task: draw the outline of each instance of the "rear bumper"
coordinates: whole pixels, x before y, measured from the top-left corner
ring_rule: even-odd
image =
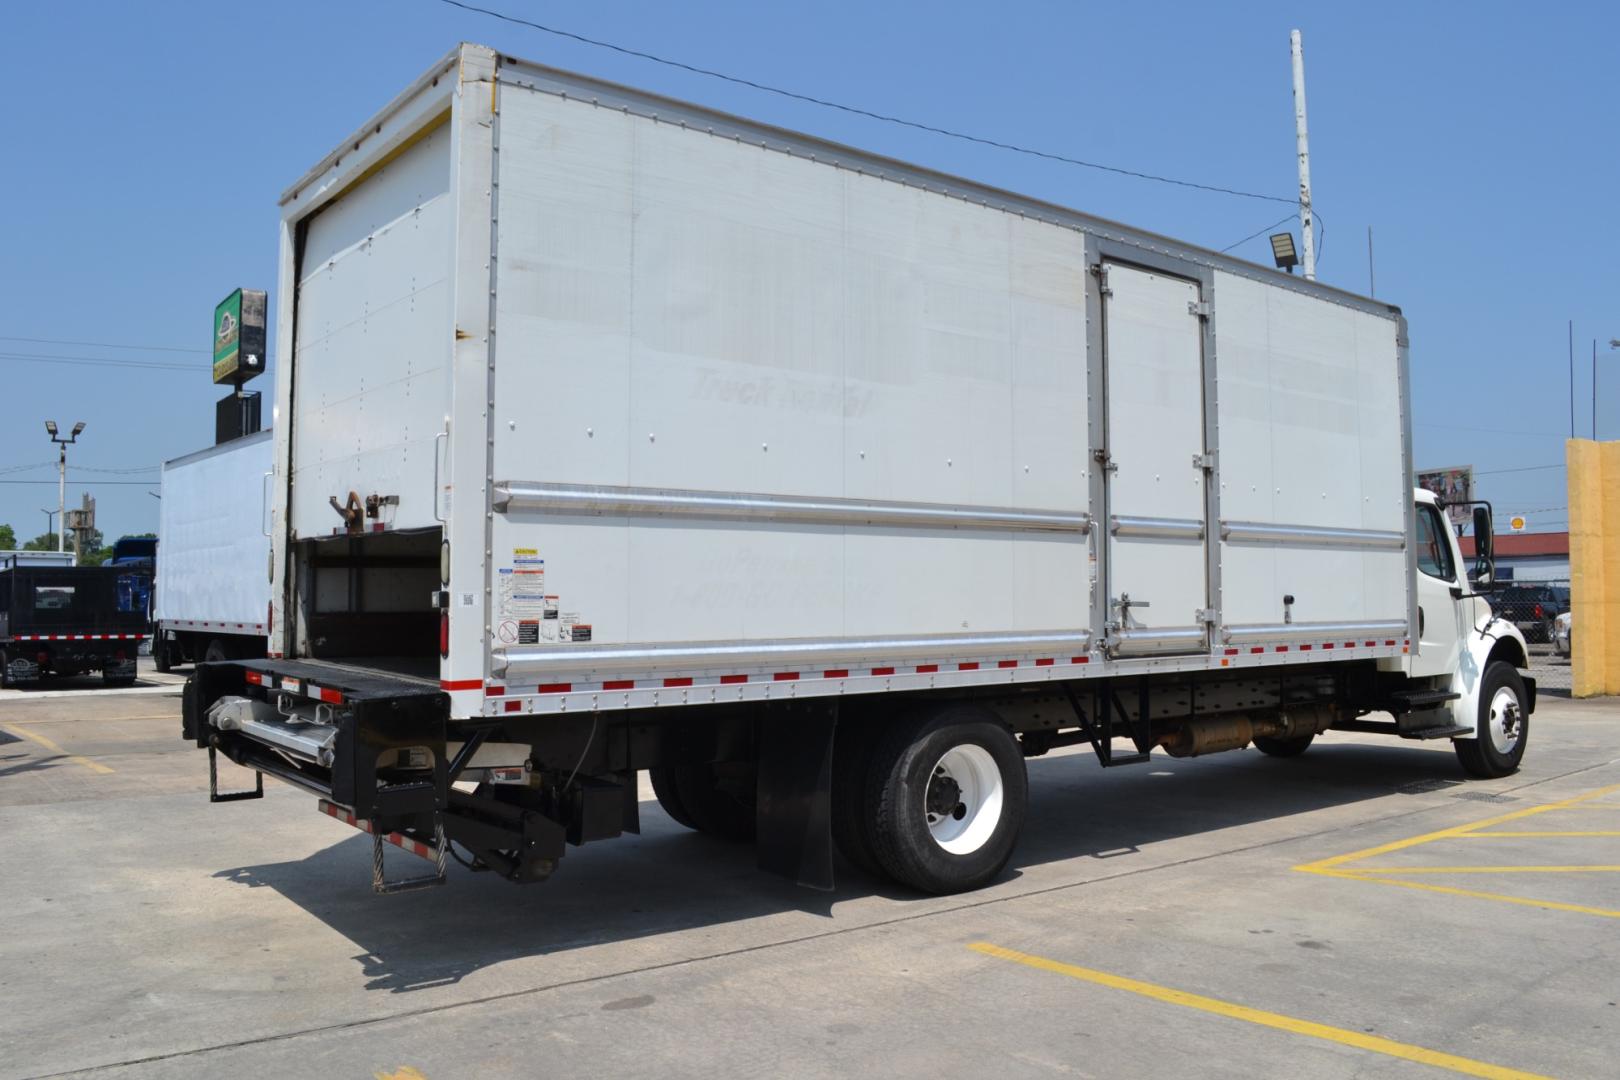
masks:
[[[201,664],[185,686],[182,707],[182,736],[200,747],[213,747],[237,764],[270,775],[352,810],[360,818],[375,819],[391,828],[430,827],[435,814],[445,808],[447,796],[446,726],[449,696],[415,682],[310,665],[294,661],[251,660]],[[220,698],[232,695],[266,701],[288,710],[317,710],[322,721],[334,729],[329,763],[323,764],[241,730],[221,730],[210,724],[209,710]],[[413,758],[421,763],[416,767],[399,763]]]
[[[71,675],[100,671],[111,677],[131,677],[135,675],[140,637],[134,634],[120,639],[116,636],[62,636],[52,638],[42,636],[26,638],[20,637],[5,643],[8,677],[15,682],[34,682],[46,674]]]

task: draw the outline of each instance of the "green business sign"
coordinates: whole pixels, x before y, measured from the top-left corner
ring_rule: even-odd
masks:
[[[266,338],[265,323],[267,296],[264,291],[237,289],[215,307],[213,329],[213,382],[239,386],[264,371]]]

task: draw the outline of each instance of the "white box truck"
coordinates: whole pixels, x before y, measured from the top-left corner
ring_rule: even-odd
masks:
[[[1398,308],[1147,232],[831,143],[465,45],[450,53],[285,192],[282,200],[269,658],[202,666],[186,688],[185,736],[260,773],[256,794],[265,772],[318,795],[322,811],[373,833],[377,890],[387,841],[438,863],[422,881],[442,882],[446,852],[518,882],[545,878],[572,845],[636,830],[639,769],[677,822],[756,845],[761,867],[830,887],[836,846],[854,863],[924,892],[973,889],[1006,865],[1026,809],[1025,757],[1087,742],[1106,766],[1248,747],[1290,757],[1330,730],[1452,739],[1468,772],[1493,777],[1517,768],[1535,701],[1522,638],[1469,589],[1457,543],[1431,496],[1412,490],[1406,329]]]
[[[264,657],[270,592],[268,508],[273,444],[272,432],[263,431],[162,463],[160,525],[155,577],[153,657],[160,672],[191,662]]]

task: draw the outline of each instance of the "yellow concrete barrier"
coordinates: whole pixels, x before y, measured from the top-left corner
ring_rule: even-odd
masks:
[[[1573,693],[1577,698],[1620,693],[1620,443],[1575,439],[1566,442],[1570,524]]]

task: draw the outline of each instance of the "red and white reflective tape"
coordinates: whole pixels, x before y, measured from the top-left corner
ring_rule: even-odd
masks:
[[[266,624],[253,622],[218,621],[212,620],[163,619],[159,621],[160,629],[202,629],[206,630],[215,629],[246,634],[264,635],[267,631]]]
[[[681,675],[585,682],[556,682],[515,685],[492,683],[482,686],[485,698],[507,698],[501,705],[502,711],[517,712],[524,708],[519,698],[587,693],[728,687],[741,685],[929,675],[994,672],[1035,668],[1051,669],[1090,664],[1093,658],[1089,655],[1051,657],[973,660],[893,666],[721,674]],[[1224,647],[1206,658],[1221,667],[1231,666],[1230,657],[1298,652],[1335,651],[1402,646],[1408,652],[1411,640],[1383,639],[1373,640]],[[441,689],[452,691],[479,689],[479,680],[462,680],[453,682],[441,681]]]
[[[381,833],[381,839],[410,853],[431,861],[437,861],[437,850],[432,846],[413,839],[397,832]],[[351,811],[323,799],[319,799],[318,807],[321,812],[337,820],[370,834],[377,835],[370,820],[357,818]]]
[[[29,641],[66,641],[89,640],[145,640],[149,635],[143,634],[121,633],[92,634],[23,634],[15,635],[15,640]]]

